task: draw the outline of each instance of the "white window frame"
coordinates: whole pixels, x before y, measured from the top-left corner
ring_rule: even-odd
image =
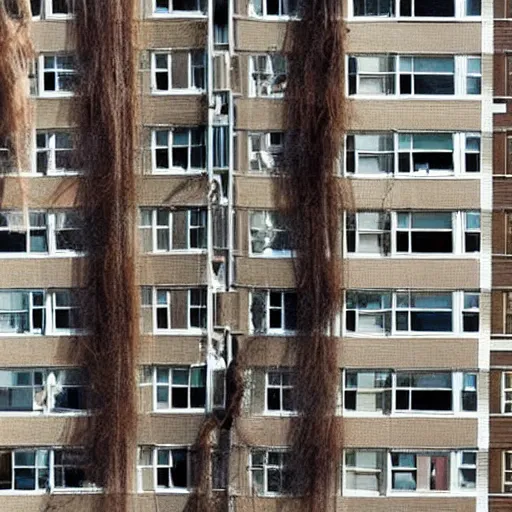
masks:
[[[258,333],[262,335],[275,336],[293,336],[296,332],[296,330],[288,330],[284,327],[286,314],[284,295],[290,293],[295,293],[295,290],[273,290],[275,289],[267,290],[258,289],[250,292],[249,309],[249,314],[250,334],[258,334],[254,329],[252,321],[252,314],[251,310],[253,297],[254,293],[265,293],[265,306],[266,310],[265,315],[265,329],[264,333]],[[281,328],[270,328],[270,313],[271,309],[281,309]],[[280,294],[281,298],[281,306],[279,307],[270,306],[270,294],[272,293]]]
[[[476,292],[456,291],[441,290],[443,291],[429,290],[401,290],[383,289],[381,290],[347,290],[347,293],[352,292],[359,294],[363,294],[390,295],[390,302],[389,307],[382,306],[380,309],[355,309],[355,331],[348,331],[346,323],[347,315],[347,301],[345,300],[343,306],[343,335],[350,337],[423,337],[433,337],[438,338],[455,337],[463,335],[465,337],[477,337],[479,332],[471,331],[463,331],[463,312],[479,312],[478,308],[464,309],[464,296],[480,295]],[[398,308],[398,294],[412,294],[415,293],[425,293],[446,295],[451,293],[452,301],[451,313],[452,315],[452,331],[425,331],[397,330],[396,325],[396,313],[400,311],[403,312],[408,311],[410,320],[410,311],[421,311],[423,308],[413,308],[409,307]],[[381,332],[375,331],[358,331],[358,319],[360,314],[373,316],[377,314],[383,314],[391,315],[390,326],[388,332],[384,328]],[[424,309],[424,311],[449,311],[448,308],[436,308],[434,309]],[[355,308],[350,308],[351,312]]]
[[[274,82],[279,75],[273,70],[272,56],[282,55],[285,63],[285,71],[284,75],[287,76],[287,66],[286,57],[282,54],[276,52],[271,53],[251,55],[248,57],[249,63],[249,76],[248,74],[249,84],[248,89],[250,98],[279,99],[283,99],[284,97],[286,86],[286,80],[280,84],[277,84],[278,89],[274,90],[271,89],[277,85]],[[259,58],[266,58],[266,73],[256,73],[255,61]],[[255,79],[255,75],[268,75],[267,94],[263,94],[262,91],[263,85]]]
[[[197,288],[190,288],[188,291],[188,330],[198,330],[202,332],[208,328],[208,293],[207,289],[203,287]],[[197,326],[192,326],[191,315],[194,310],[198,311],[200,321],[204,314],[205,327]],[[199,301],[195,300],[199,297]]]
[[[73,176],[81,174],[78,169],[69,169],[71,170],[61,169],[56,167],[56,153],[60,151],[68,151],[72,153],[75,151],[74,136],[73,132],[68,130],[36,130],[34,137],[34,144],[32,162],[33,170],[31,174],[38,176]],[[47,170],[44,174],[37,171],[37,155],[40,153],[47,153]],[[57,147],[57,135],[62,135],[62,134],[70,136],[72,143],[72,148],[65,148]],[[44,135],[45,139],[45,147],[43,148],[38,147],[37,142],[37,138]]]
[[[426,495],[439,496],[448,495],[457,495],[461,496],[472,495],[476,495],[476,488],[461,488],[460,481],[459,471],[461,464],[462,453],[467,452],[477,453],[477,464],[478,462],[478,453],[473,449],[465,449],[456,451],[442,450],[408,450],[410,449],[400,450],[395,449],[388,452],[387,477],[388,486],[387,489],[387,495],[394,496],[407,496],[412,497]],[[421,456],[447,456],[449,469],[448,476],[448,490],[400,490],[392,488],[392,476],[394,468],[392,465],[392,454],[410,454],[416,457]],[[416,466],[411,468],[417,470],[418,466],[416,460]]]
[[[284,223],[285,221],[284,217],[278,212],[274,210],[251,210],[249,213],[248,238],[249,248],[249,256],[255,258],[288,258],[292,257],[292,252],[291,248],[281,250],[272,248],[268,246],[261,252],[253,252],[253,232],[257,232],[258,235],[265,235],[265,240],[268,240],[267,245],[271,242],[271,237],[275,237],[282,233],[288,232],[288,239],[291,245],[291,233],[287,228],[276,227],[276,223],[275,216],[281,216],[281,222]],[[253,215],[263,215],[265,224],[268,229],[262,230],[258,230],[252,226]]]
[[[159,253],[168,253],[173,251],[173,217],[172,210],[167,208],[140,208],[139,213],[139,232],[150,231],[151,235],[151,243],[152,247],[150,251],[143,251],[142,244],[141,245],[141,251],[146,254]],[[169,249],[158,249],[158,236],[159,232],[167,233]],[[151,219],[151,225],[143,225],[143,211],[149,212]],[[158,219],[159,213],[166,214],[168,223],[166,224],[158,224]]]
[[[271,448],[253,448],[249,455],[249,463],[248,467],[251,495],[270,497],[280,497],[288,495],[281,492],[268,492],[268,470],[275,470],[279,471],[282,479],[284,466],[283,455],[288,453],[287,449],[280,447],[273,447]],[[261,493],[258,493],[254,484],[255,479],[254,474],[255,471],[261,471],[263,476],[263,489]],[[255,465],[253,459],[255,453],[263,453],[263,465]],[[274,454],[277,453],[279,457],[279,464],[270,464],[268,461],[270,453]]]
[[[194,208],[187,211],[187,223],[188,227],[187,232],[187,250],[190,251],[205,252],[207,249],[207,240],[206,242],[207,234],[207,211],[203,208]],[[196,232],[200,233],[202,230],[205,243],[205,247],[192,247],[192,233],[196,231]],[[193,223],[194,214],[197,215],[201,223],[197,224]],[[198,234],[198,241],[200,238]]]
[[[268,369],[265,374],[265,414],[272,416],[293,416],[297,414],[296,409],[287,409],[283,408],[284,402],[284,395],[285,389],[293,395],[295,373],[290,369]],[[269,409],[268,394],[270,389],[275,389],[279,391],[280,409]],[[270,374],[274,374],[279,377],[279,384],[272,384],[270,381]],[[283,380],[285,376],[290,379],[287,384]]]
[[[62,465],[57,466],[55,463],[55,453],[59,451],[75,451],[82,450],[82,448],[60,447],[47,447],[43,448],[39,447],[22,447],[3,450],[5,452],[10,452],[11,456],[11,489],[4,489],[0,490],[0,496],[12,495],[15,496],[42,495],[47,493],[54,494],[99,494],[103,490],[92,483],[89,486],[76,488],[68,487],[56,487],[55,482],[56,468],[69,467]],[[15,473],[16,468],[23,468],[36,470],[34,479],[36,489],[30,490],[26,490],[14,489]],[[22,453],[25,452],[30,452],[34,453],[35,459],[34,465],[16,465],[15,462],[16,453]],[[48,475],[47,485],[43,488],[38,485],[40,471],[47,471]],[[47,464],[43,464],[39,462],[41,456],[46,456]]]
[[[193,480],[192,467],[192,460],[193,454],[190,446],[186,445],[142,445],[137,447],[137,493],[144,493],[167,494],[187,494],[191,492]],[[187,488],[171,486],[173,487],[159,487],[157,477],[159,468],[172,468],[172,450],[187,451]],[[142,475],[143,469],[149,469],[153,471],[153,488],[151,491],[143,489],[142,480]],[[158,450],[165,451],[169,451],[169,465],[158,464]],[[151,450],[151,464],[149,465],[140,463],[140,459],[142,450]],[[169,481],[172,481],[170,474]]]
[[[429,371],[407,370],[394,371],[383,369],[344,369],[342,375],[343,415],[350,417],[376,417],[389,416],[393,417],[444,416],[452,416],[473,417],[477,415],[477,410],[463,410],[463,395],[467,392],[474,393],[478,401],[478,373],[473,371],[463,371],[449,372],[442,370]],[[449,373],[451,377],[451,387],[442,389],[451,390],[452,410],[431,410],[405,409],[396,409],[396,392],[406,389],[410,391],[424,389],[433,391],[438,388],[422,388],[410,386],[409,387],[397,386],[397,380],[398,374],[409,374],[415,375]],[[373,395],[389,393],[389,410],[364,411],[355,409],[346,409],[346,392],[353,392],[357,394],[369,394]],[[357,387],[347,387],[347,372],[358,374],[376,374],[389,377],[389,386],[381,387]],[[464,378],[471,377],[476,379],[476,387],[468,387]]]
[[[171,17],[181,18],[186,17],[198,17],[202,18],[207,17],[207,13],[202,11],[200,8],[200,0],[196,0],[199,9],[189,11],[181,10],[174,10],[172,6],[173,0],[168,0],[169,7],[167,12],[157,12],[156,7],[156,0],[152,0],[152,17],[164,17],[162,18]]]
[[[50,295],[52,303],[52,333],[59,335],[75,335],[84,333],[84,329],[82,327],[74,328],[63,328],[57,327],[57,311],[68,311],[71,316],[73,309],[79,316],[80,312],[80,304],[79,289],[68,289],[53,290]],[[70,305],[66,306],[60,305],[57,304],[57,296],[60,294],[64,294],[68,296],[67,299]]]
[[[151,307],[152,313],[153,327],[152,334],[157,335],[168,335],[175,334],[196,336],[205,334],[206,328],[191,327],[190,322],[190,311],[193,306],[191,303],[191,290],[206,290],[202,287],[194,287],[186,288],[187,294],[187,327],[179,328],[173,328],[171,321],[172,319],[172,309],[171,292],[174,290],[185,290],[185,288],[178,288],[157,286],[155,287],[142,287],[151,289],[151,298],[152,304],[143,304],[142,307],[149,308]],[[169,327],[165,329],[157,327],[157,309],[165,309],[167,310],[167,322]],[[166,304],[157,304],[158,292],[165,292],[166,296]],[[208,308],[207,304],[200,308],[206,310],[208,316]],[[208,318],[205,320],[208,322]]]
[[[345,136],[343,160],[343,175],[355,179],[376,179],[390,177],[402,179],[429,179],[436,178],[445,179],[452,178],[476,179],[480,178],[481,172],[475,172],[467,171],[465,158],[467,153],[477,153],[476,151],[466,149],[468,139],[477,138],[480,142],[480,149],[479,153],[481,159],[481,134],[472,132],[351,132]],[[400,150],[399,143],[400,136],[411,135],[435,135],[452,133],[453,143],[453,171],[449,169],[443,170],[414,170],[411,165],[411,172],[399,172],[399,154],[406,154],[407,150]],[[370,173],[358,172],[359,166],[359,160],[362,155],[369,156],[373,155],[378,156],[393,155],[393,172],[386,172]],[[387,150],[368,151],[356,149],[358,136],[391,136],[393,149]],[[348,172],[347,168],[348,156],[348,146],[347,137],[353,137],[354,151],[354,172]],[[411,158],[413,153],[418,152],[411,148],[410,152]],[[424,152],[432,152],[435,150],[425,150]]]
[[[156,95],[183,95],[204,94],[206,90],[207,68],[206,56],[203,50],[159,50],[151,52],[151,94]],[[173,52],[187,53],[188,59],[188,86],[185,88],[177,88],[173,86],[172,67],[172,60]],[[169,87],[165,90],[157,88],[156,72],[164,72],[164,68],[156,68],[156,55],[163,55],[167,57],[167,78]],[[203,83],[201,87],[194,84],[194,69],[203,67]],[[194,64],[193,54],[202,54],[203,60],[203,64],[201,67]]]
[[[268,5],[267,7],[268,0],[260,0],[262,13],[258,14],[253,4],[255,1],[251,0],[248,5],[249,12],[249,16],[259,18],[265,18],[273,20],[279,20],[286,21],[292,19],[297,19],[297,11],[293,14],[282,14],[283,9],[285,4],[289,0],[279,0],[279,14],[268,14]],[[298,3],[296,0],[296,10],[298,7]]]
[[[482,94],[468,94],[467,89],[467,65],[468,59],[482,59],[477,55],[453,55],[447,56],[442,54],[412,55],[381,54],[374,53],[370,54],[356,54],[346,55],[346,96],[355,99],[374,99],[381,100],[390,99],[411,100],[418,99],[435,101],[461,99],[479,101]],[[454,82],[454,94],[415,94],[414,89],[414,76],[430,75],[453,76]],[[361,57],[379,57],[391,59],[394,63],[394,69],[390,71],[366,72],[361,73],[358,69],[355,75],[356,85],[356,93],[350,93],[350,75],[349,62],[352,57],[356,58]],[[386,75],[393,78],[393,89],[385,93],[371,94],[359,92],[361,75],[373,77]],[[414,65],[415,59],[438,58],[446,58],[453,57],[453,72],[423,71],[414,71]],[[411,76],[411,93],[400,94],[400,75],[406,75]],[[406,59],[411,59],[412,71],[400,71],[400,63]],[[479,74],[470,75],[482,78]]]
[[[501,414],[506,415],[512,415],[512,386],[507,388],[507,375],[510,375],[511,383],[512,385],[512,370],[502,371],[501,380]],[[510,405],[510,411],[506,411],[507,405]],[[510,393],[510,399],[507,399],[507,393]]]
[[[43,0],[44,6],[45,19],[55,19],[68,20],[74,18],[73,10],[74,6],[74,0],[68,0],[68,5],[70,12],[66,14],[64,13],[53,13],[53,0]]]
[[[502,472],[501,476],[502,486],[502,492],[508,494],[512,494],[512,469],[508,469],[507,468],[507,458],[510,462],[508,465],[512,468],[512,451],[508,450],[504,450],[502,453]],[[509,490],[506,490],[508,486]]]
[[[275,132],[248,132],[248,154],[249,158],[248,163],[248,170],[255,173],[266,172],[272,172],[280,167],[275,163],[283,158],[285,133],[277,131]],[[277,136],[281,138],[281,144],[273,144],[272,136]],[[260,150],[254,150],[254,139],[256,139],[259,138]],[[253,169],[253,162],[257,163],[258,169]]]
[[[19,216],[21,222],[19,226],[19,231],[26,233],[26,250],[22,252],[0,252],[0,259],[46,258],[83,256],[85,252],[68,249],[57,249],[57,235],[60,231],[71,230],[81,230],[80,225],[76,228],[57,228],[59,216],[68,214],[79,215],[78,210],[61,210],[49,211],[29,210],[28,215],[24,218],[22,211],[1,210],[0,214],[15,214]],[[47,251],[42,252],[30,250],[30,235],[32,231],[45,231]],[[45,226],[32,226],[30,222],[30,214],[44,215],[45,219]],[[0,231],[18,231],[18,229],[11,229],[0,226]],[[29,224],[24,224],[27,220]]]
[[[151,154],[152,154],[152,174],[163,175],[168,175],[172,174],[179,175],[201,174],[206,172],[207,160],[207,152],[204,127],[199,126],[197,127],[176,127],[175,130],[169,129],[156,129],[152,130]],[[176,130],[188,130],[188,168],[184,169],[173,165],[173,161],[172,154],[174,146],[173,141],[173,132]],[[204,167],[198,168],[192,167],[192,147],[202,147],[204,152]],[[161,168],[157,167],[156,149],[163,149],[168,151],[168,156],[169,168]],[[204,143],[202,146],[192,144],[192,130],[203,130],[203,137]],[[166,146],[157,145],[157,132],[161,132],[167,132],[168,141]],[[175,146],[178,147],[186,147],[184,146]]]
[[[59,90],[57,89],[48,91],[44,89],[44,75],[46,71],[55,73],[55,86],[58,87],[58,82],[57,78],[59,70],[56,66],[57,59],[64,57],[75,57],[75,67],[76,65],[76,56],[69,53],[64,54],[54,53],[47,53],[43,54],[40,54],[38,58],[38,96],[42,98],[54,98],[71,97],[74,95],[74,91]],[[53,68],[45,68],[45,57],[53,57],[55,60],[55,64]],[[77,72],[76,67],[73,69],[69,69],[69,73],[66,73],[76,77]]]
[[[384,449],[378,449],[374,450],[370,449],[348,449],[343,451],[342,460],[342,495],[347,496],[365,496],[372,497],[381,496],[386,494],[386,462],[387,454]],[[352,472],[361,475],[380,475],[381,480],[385,480],[381,484],[381,490],[375,491],[361,489],[359,490],[347,488],[347,473]],[[354,452],[357,460],[357,453],[362,452],[367,452],[374,453],[378,456],[380,455],[382,462],[382,467],[372,468],[353,466],[347,466],[347,456],[349,452]]]
[[[348,17],[351,22],[357,21],[361,22],[376,21],[396,21],[397,19],[405,21],[429,21],[433,23],[440,21],[449,21],[454,22],[459,20],[466,22],[472,21],[479,22],[481,21],[481,15],[467,15],[466,3],[465,0],[455,0],[454,11],[454,17],[436,17],[425,17],[410,15],[412,16],[400,16],[400,0],[391,0],[394,5],[394,15],[368,16],[356,16],[354,13],[354,7],[353,0],[348,2]],[[414,0],[411,0],[411,14],[414,10]]]
[[[199,414],[204,412],[206,408],[208,398],[207,379],[207,369],[206,365],[192,365],[190,366],[156,366],[152,369],[153,407],[153,412],[158,413]],[[204,371],[205,406],[201,407],[191,407],[191,392],[192,388],[196,387],[200,390],[201,386],[192,386],[192,371]],[[189,406],[185,408],[175,407],[172,406],[172,388],[187,388],[187,398]],[[173,384],[173,373],[175,370],[188,371],[188,384]],[[158,407],[158,387],[167,389],[168,396],[167,407]],[[167,372],[167,382],[158,382],[158,371]]]

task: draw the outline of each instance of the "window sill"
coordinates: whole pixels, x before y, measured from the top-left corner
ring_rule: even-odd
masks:
[[[345,172],[341,177],[352,179],[398,179],[396,180],[431,179],[449,180],[460,179],[477,179],[481,177],[481,173],[441,173],[437,174],[433,173],[428,174],[418,173],[412,173],[402,174],[396,173],[357,174],[347,173]]]
[[[349,16],[345,20],[350,23],[381,22],[390,23],[388,22],[409,23],[466,23],[470,22],[477,23],[482,23],[482,16],[446,17],[411,17],[383,16]]]
[[[441,259],[446,261],[463,259],[466,260],[478,260],[482,254],[478,253],[464,253],[460,254],[454,253],[422,253],[400,254],[383,255],[372,253],[349,253],[344,256],[348,259],[360,260],[369,259],[380,259],[388,261],[393,260],[403,261],[404,260],[437,260]]]
[[[283,15],[266,15],[248,14],[248,18],[255,21],[255,20],[263,22],[283,22],[298,21],[301,19],[297,16]]]
[[[59,99],[70,98],[74,96],[74,92],[41,92],[40,94],[35,97],[38,99]]]
[[[2,252],[0,255],[0,259],[34,259],[71,258],[83,257],[86,255],[84,253],[70,252],[40,253],[6,253]]]
[[[433,338],[449,338],[479,338],[479,332],[472,332],[468,333],[464,332],[457,333],[433,332],[423,333],[413,332],[403,333],[405,332],[387,334],[383,333],[362,333],[344,332],[341,337],[352,338],[371,338],[380,339],[395,338],[399,339],[418,338],[428,339]]]
[[[161,489],[157,488],[151,491],[138,491],[138,494],[167,494],[165,495],[172,494],[177,494],[181,495],[186,494],[190,494],[192,491],[189,489]]]
[[[193,169],[189,170],[179,169],[171,169],[167,170],[159,169],[153,169],[151,175],[156,176],[196,176],[206,174],[206,169]]]
[[[151,89],[151,96],[199,96],[207,94],[205,89],[173,89],[166,91],[162,91]]]
[[[189,329],[162,330],[154,330],[153,332],[145,333],[141,334],[160,336],[191,336],[189,337],[206,336],[206,329],[195,329],[191,328]]]
[[[151,13],[150,18],[163,19],[191,18],[203,19],[207,19],[208,15],[200,11],[175,11],[177,12],[165,13],[159,13],[155,12]]]
[[[296,331],[279,332],[267,331],[265,332],[250,332],[250,336],[257,337],[266,337],[264,336],[280,338],[291,337],[293,337],[297,335]]]
[[[278,100],[284,100],[284,94],[277,96],[259,96],[254,94],[250,94],[248,97],[248,99],[259,99],[275,101]]]
[[[69,21],[75,19],[75,15],[63,14],[49,14],[41,21]]]
[[[396,411],[388,414],[385,413],[371,412],[344,411],[341,417],[348,418],[382,418],[401,419],[399,418],[416,419],[420,418],[423,419],[427,418],[436,419],[478,419],[478,414],[476,411],[470,412],[461,412],[429,411],[416,411],[414,412],[410,411],[400,412]]]
[[[155,409],[149,414],[174,416],[179,415],[204,415],[206,410],[205,407],[201,409]]]
[[[78,417],[76,418],[89,416],[89,412],[61,412],[63,413],[55,412],[33,411],[0,411],[0,418],[14,417],[25,418],[29,417],[32,418],[58,418],[65,417],[69,418]]]
[[[347,99],[361,100],[398,101],[417,101],[415,100],[427,101],[482,101],[482,94],[468,95],[433,95],[411,95],[389,94],[374,95],[356,94],[350,94]]]
[[[265,260],[272,259],[289,259],[293,257],[291,251],[284,251],[280,253],[276,252],[271,254],[267,254],[249,253],[249,257],[253,259],[261,259]]]
[[[290,418],[297,417],[298,413],[295,411],[284,411],[264,410],[263,415],[267,417],[278,418]]]
[[[164,251],[142,252],[141,254],[148,256],[154,257],[163,256],[169,256],[192,255],[204,255],[208,253],[206,248],[203,249],[191,248],[189,249],[172,249],[169,251]]]

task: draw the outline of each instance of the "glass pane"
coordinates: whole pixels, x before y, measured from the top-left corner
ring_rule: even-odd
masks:
[[[189,375],[189,370],[187,369],[173,369],[172,372],[172,384],[175,385],[188,385]]]
[[[414,60],[414,72],[439,72],[454,73],[454,57],[446,58],[431,58],[416,57]]]
[[[453,150],[453,138],[452,134],[447,133],[445,134],[415,134],[412,136],[413,140],[413,149],[438,150]]]
[[[437,212],[435,213],[412,213],[412,228],[425,229],[452,229],[452,217],[451,213],[445,213]]]

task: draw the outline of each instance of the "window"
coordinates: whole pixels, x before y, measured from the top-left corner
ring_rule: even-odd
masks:
[[[201,14],[206,12],[206,0],[154,0],[154,15],[162,15],[177,14],[181,15],[186,14]]]
[[[36,136],[36,161],[35,172],[42,175],[65,174],[75,171],[74,152],[74,144],[73,135],[69,132],[38,132]]]
[[[354,494],[363,493],[379,495],[385,495],[386,491],[385,459],[386,455],[384,451],[356,450],[347,450],[345,453],[345,488],[346,494]]]
[[[206,64],[204,51],[174,51],[171,53],[156,53],[152,54],[152,93],[185,92],[203,92],[205,88],[205,70]]]
[[[391,250],[391,218],[389,213],[383,212],[363,212],[355,214],[348,213],[346,219],[347,241],[347,251],[350,253],[362,253],[388,255]]]
[[[40,57],[40,66],[43,71],[40,78],[39,87],[41,96],[47,95],[51,96],[60,95],[68,95],[72,93],[75,85],[76,73],[75,60],[72,55],[44,55]]]
[[[61,413],[73,413],[86,411],[86,381],[84,371],[77,369],[50,369],[39,370],[26,369],[22,370],[0,370],[0,412],[22,412]]]
[[[390,372],[383,371],[369,372],[351,371],[347,370],[345,373],[345,381],[344,404],[345,410],[349,411],[389,413],[391,410],[391,399],[392,377]]]
[[[40,212],[30,212],[27,219],[23,212],[0,212],[0,253],[48,253],[47,222],[47,214]]]
[[[263,55],[251,56],[249,61],[250,85],[249,89],[251,98],[252,97],[283,98],[286,87],[287,74],[287,65],[284,55],[278,54]]]
[[[362,55],[349,57],[349,95],[402,95],[409,96],[419,95],[423,96],[438,95],[444,96],[463,95],[477,95],[481,93],[481,70],[480,57],[474,56],[430,56]]]
[[[45,323],[45,295],[43,291],[26,291],[2,290],[0,293],[0,334],[43,334]]]
[[[475,412],[477,408],[477,377],[476,373],[448,372],[408,372],[404,371],[394,372],[383,370],[365,371],[345,370],[344,405],[345,411],[349,413],[355,412],[359,414],[379,414],[439,412]]]
[[[439,2],[435,0],[402,0],[398,1],[394,0],[353,0],[353,15],[357,17],[361,16],[374,17],[386,17],[390,18],[397,17],[430,17],[434,18],[441,17],[453,17],[480,16],[481,12],[481,0],[450,0],[443,2]]]
[[[81,449],[24,449],[0,451],[0,491],[24,491],[57,492],[62,490],[85,489],[92,491],[100,490],[96,485],[85,478],[85,468],[87,464],[87,459],[85,451]]]
[[[476,134],[430,132],[428,133],[373,133],[349,134],[346,139],[345,166],[345,172],[349,175],[384,175],[393,174],[398,177],[422,177],[451,175],[465,173],[478,173],[480,169],[480,136]]]
[[[71,332],[79,330],[82,326],[80,315],[80,310],[79,306],[80,302],[79,296],[76,291],[64,290],[56,291],[52,294],[54,304],[53,305],[53,315],[54,313],[53,323],[55,332],[63,331],[67,331]]]
[[[284,132],[271,132],[267,133],[259,132],[249,134],[249,140],[250,170],[267,172],[273,170],[278,169],[281,163],[284,147]]]
[[[503,372],[502,383],[502,412],[507,413],[512,413],[512,372]]]
[[[35,335],[48,334],[68,335],[81,333],[78,309],[78,290],[65,290],[46,292],[42,290],[0,290],[0,334],[6,335],[25,334]]]
[[[203,209],[193,209],[188,212],[189,229],[188,232],[188,247],[192,249],[206,249],[207,245],[207,211]]]
[[[453,237],[452,214],[449,212],[418,212],[414,213],[397,213],[396,249],[397,253],[449,253],[453,252]]]
[[[392,292],[384,291],[348,291],[346,295],[346,304],[345,327],[348,334],[353,333],[369,335],[388,335],[450,333],[476,333],[479,329],[479,294],[475,292],[430,292],[402,291]]]
[[[198,127],[196,128],[179,128],[172,130],[157,130],[153,132],[153,172],[158,173],[173,173],[196,172],[204,171],[206,166],[206,149],[204,128]]]
[[[62,253],[77,252],[83,250],[80,214],[70,211],[61,211],[53,213],[30,211],[26,217],[22,212],[0,212],[0,254],[7,256],[11,254],[19,255],[23,253],[34,255],[49,255],[53,256]]]
[[[159,367],[154,369],[155,379],[155,410],[204,410],[206,399],[206,368],[202,366],[191,367],[169,368]]]
[[[143,332],[158,334],[171,334],[179,332],[186,334],[201,334],[207,325],[207,294],[205,288],[184,289],[180,288],[158,288],[142,287],[141,292],[142,307],[141,311]]]
[[[480,248],[480,212],[359,212],[346,214],[346,233],[347,253],[356,254],[387,256],[393,256],[419,254],[457,254],[479,252]]]
[[[404,452],[387,452],[376,450],[346,450],[345,455],[344,476],[345,474],[344,495],[394,495],[408,493],[424,493],[476,491],[476,474],[477,452],[468,450],[459,451],[419,452],[408,451]]]
[[[266,373],[266,412],[279,413],[294,411],[293,398],[294,376],[293,372],[286,370],[273,370]]]
[[[293,334],[296,328],[297,320],[296,312],[297,306],[297,296],[295,292],[273,291],[255,291],[251,292],[251,306],[252,332],[256,334]]]
[[[249,7],[250,16],[294,16],[297,12],[297,0],[251,0]]]
[[[286,225],[286,220],[279,212],[269,211],[256,211],[250,213],[250,251],[252,256],[281,257],[291,257],[291,246],[290,233]]]
[[[9,138],[5,137],[0,137],[0,172],[3,174],[8,174],[16,171],[15,164],[13,160],[12,147]]]
[[[178,448],[143,446],[139,448],[139,454],[137,471],[138,475],[138,492],[185,492],[193,486],[192,477],[192,453],[188,448],[182,447]]]
[[[189,292],[189,328],[194,328],[207,329],[207,293],[206,289],[191,289]]]
[[[42,14],[46,19],[57,18],[69,18],[73,14],[74,8],[74,0],[30,0],[32,15],[34,17],[41,17]]]
[[[56,252],[83,252],[85,249],[82,230],[82,218],[78,212],[68,211],[63,211],[54,213],[54,232],[55,248]]]
[[[286,469],[289,459],[289,453],[282,451],[258,450],[252,450],[250,457],[250,467],[253,493],[262,496],[279,496],[289,493],[291,483]]]
[[[145,253],[151,253],[168,252],[176,250],[199,249],[206,249],[206,233],[207,211],[203,209],[179,210],[173,210],[162,208],[156,209],[140,208],[139,229],[141,250]]]
[[[503,468],[503,493],[512,493],[512,452],[508,451],[503,452],[504,459]]]

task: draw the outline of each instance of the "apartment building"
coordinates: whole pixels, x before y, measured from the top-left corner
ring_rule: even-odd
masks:
[[[351,0],[343,4],[347,30],[345,82],[349,119],[339,166],[339,186],[354,197],[351,211],[340,212],[340,237],[343,243],[344,299],[335,327],[340,395],[335,413],[343,442],[333,486],[333,511],[505,511],[512,498],[512,439],[507,428],[512,407],[512,369],[508,258],[512,204],[507,193],[511,122],[508,115],[509,46],[507,0]],[[230,437],[228,464],[215,451],[210,470],[214,494],[228,494],[230,511],[295,510],[287,490],[288,433],[294,417],[293,390],[295,378],[292,342],[297,322],[292,246],[277,187],[284,149],[287,61],[284,49],[287,27],[296,14],[296,0],[140,0],[140,41],[139,78],[142,133],[137,181],[141,323],[137,465],[133,469],[133,511],[183,511],[194,487],[195,443],[206,414],[226,407],[226,370],[237,354],[244,363],[244,392],[241,411]],[[85,477],[83,448],[67,435],[87,416],[88,378],[76,358],[76,337],[87,335],[78,310],[86,256],[80,232],[80,172],[74,160],[73,89],[77,67],[74,51],[72,10],[67,0],[31,0],[33,19],[31,30],[37,56],[30,79],[35,116],[31,157],[22,177],[3,176],[0,228],[0,510],[95,510],[101,489]],[[9,146],[0,143],[0,163],[9,168]]]

